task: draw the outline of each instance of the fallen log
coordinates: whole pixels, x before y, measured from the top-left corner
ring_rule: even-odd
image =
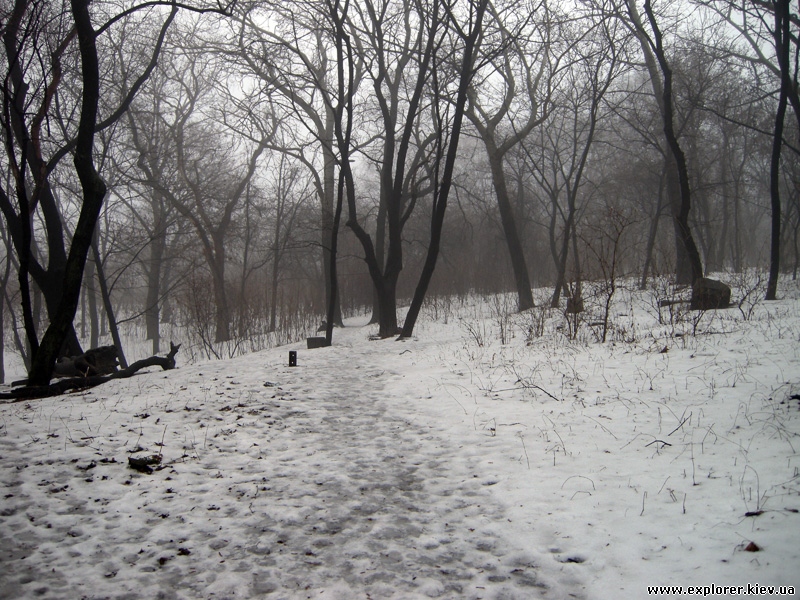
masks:
[[[106,375],[91,375],[61,379],[51,384],[44,386],[26,386],[4,393],[0,393],[0,400],[20,401],[30,399],[38,399],[60,395],[72,391],[95,387],[113,379],[130,377],[143,368],[158,366],[165,370],[174,369],[176,365],[175,357],[181,345],[170,344],[170,352],[164,357],[154,356],[134,362],[127,368],[118,370]]]
[[[112,345],[91,349],[79,356],[59,358],[56,362],[54,372],[54,377],[85,377],[99,375],[107,375],[117,371],[119,365],[117,348]]]

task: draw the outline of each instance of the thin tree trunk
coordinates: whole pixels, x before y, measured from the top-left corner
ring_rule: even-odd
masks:
[[[327,311],[327,306],[335,287],[335,303],[333,323],[338,326],[342,326],[343,322],[338,285],[334,286],[332,281],[333,277],[331,270],[332,260],[331,255],[334,236],[338,236],[338,231],[335,226],[334,206],[335,202],[335,176],[336,158],[331,150],[333,134],[333,113],[329,109],[326,113],[326,140],[323,146],[324,165],[323,169],[322,212],[322,254],[325,283],[324,297]]]
[[[325,342],[326,346],[331,346],[336,314],[336,309],[338,301],[338,285],[337,262],[339,229],[344,201],[344,179],[340,176],[338,186],[336,204],[331,230],[330,251],[330,263],[329,267],[330,275],[330,293],[328,299],[327,314],[325,334]]]
[[[94,275],[90,269],[86,269],[84,275],[84,297],[88,306],[90,326],[89,331],[90,339],[89,348],[97,348],[99,344],[99,324]],[[84,339],[86,334],[82,332]]]
[[[774,35],[776,52],[780,66],[781,76],[781,83],[775,123],[770,168],[771,228],[770,261],[769,275],[765,300],[775,300],[777,296],[777,288],[780,266],[781,201],[780,196],[780,165],[783,140],[784,123],[791,83],[789,73],[790,28],[789,0],[777,0],[774,5],[775,15],[775,26]]]
[[[647,240],[640,284],[640,290],[645,290],[647,285],[648,273],[651,269],[653,252],[658,231],[658,226],[663,207],[664,193],[665,173],[663,170],[659,183],[659,189],[658,189],[656,210],[651,222]]]
[[[128,365],[124,353],[120,335],[115,316],[109,290],[103,268],[98,243],[97,229],[92,246],[94,261],[103,303],[114,345],[117,350],[120,365],[125,369]],[[91,348],[96,348],[99,344],[96,341]]]
[[[152,340],[152,351],[155,356],[160,350],[160,316],[161,282],[162,268],[166,242],[162,231],[156,227],[156,236],[150,243],[150,256],[147,271],[147,290],[145,306],[146,339]]]
[[[385,269],[386,220],[386,205],[385,201],[380,201],[378,208],[376,226],[375,243],[376,259],[381,268]],[[373,289],[373,301],[372,315],[368,324],[374,324],[380,322],[380,302],[377,290]]]
[[[550,305],[553,308],[557,308],[560,303],[560,298],[561,292],[566,282],[566,274],[571,233],[574,226],[574,213],[575,209],[574,204],[570,202],[567,219],[564,229],[562,242],[558,257],[557,266],[557,276],[553,294]]]
[[[580,255],[578,249],[578,240],[577,227],[573,227],[572,230],[573,257],[574,265],[574,277],[575,287],[573,291],[573,297],[578,300],[582,299],[582,274],[580,266]]]
[[[276,219],[275,229],[273,241],[272,256],[272,263],[270,287],[270,305],[269,328],[269,332],[275,332],[277,324],[277,303],[279,279],[280,247],[280,237],[281,219]]]

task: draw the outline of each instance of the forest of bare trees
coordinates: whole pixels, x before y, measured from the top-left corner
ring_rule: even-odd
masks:
[[[779,277],[796,278],[800,261],[800,98],[798,91],[800,3],[787,0],[318,0],[2,0],[2,139],[0,353],[19,353],[33,383],[47,383],[57,357],[113,342],[124,363],[126,339],[146,340],[153,355],[175,334],[196,354],[218,358],[300,339],[325,322],[328,344],[344,317],[371,313],[380,337],[411,336],[422,305],[431,298],[512,291],[520,311],[534,306],[532,288],[549,287],[552,307],[580,301],[581,282],[607,277],[608,241],[614,243],[614,276],[646,288],[653,277],[669,275],[677,286],[748,271],[764,273],[766,299],[775,299]]]

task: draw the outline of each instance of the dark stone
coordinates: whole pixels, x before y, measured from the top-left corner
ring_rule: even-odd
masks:
[[[307,348],[312,349],[325,347],[327,344],[326,337],[307,337]]]
[[[109,374],[118,370],[118,353],[115,346],[111,345],[91,349],[84,354],[84,357],[88,363],[94,367],[98,374]]]
[[[584,312],[584,305],[582,297],[567,297],[566,313],[571,314],[578,314]]]
[[[690,305],[690,310],[712,310],[726,308],[730,307],[731,293],[731,288],[722,282],[706,278],[701,278],[693,285],[692,295]]]
[[[71,357],[65,357],[58,359],[55,365],[54,372],[54,377],[63,377],[107,375],[117,371],[118,364],[118,356],[117,349],[112,345],[91,349],[82,355]]]

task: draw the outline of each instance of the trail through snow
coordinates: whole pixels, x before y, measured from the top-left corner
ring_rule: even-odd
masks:
[[[599,344],[587,324],[578,340],[568,337],[562,313],[544,307],[512,316],[485,299],[465,299],[420,323],[417,339],[370,341],[374,328],[356,320],[335,332],[334,347],[308,350],[298,343],[228,360],[184,365],[171,372],[152,371],[58,398],[0,404],[0,599],[241,600],[257,598],[375,600],[439,598],[637,600],[648,596],[649,586],[744,586],[734,598],[797,597],[800,555],[800,288],[794,283],[777,302],[754,305],[752,310],[664,313],[649,292],[625,292],[612,312],[612,339]],[[161,464],[149,475],[129,468],[128,458],[161,455]],[[769,596],[749,591],[754,585],[779,587]],[[288,367],[288,351],[298,351],[298,367]],[[660,590],[661,598],[684,597],[671,588]]]
[[[418,597],[511,598],[551,597],[551,586],[538,574],[534,557],[509,542],[512,524],[491,489],[497,482],[470,450],[459,449],[435,423],[421,421],[395,389],[408,392],[401,373],[390,370],[397,353],[373,352],[388,341],[302,353],[299,367],[263,363],[265,354],[113,382],[84,394],[4,407],[5,420],[14,419],[17,435],[0,437],[3,489],[7,490],[0,529],[0,595],[4,598],[258,598],[414,598]],[[163,466],[150,475],[128,469],[127,457],[138,448],[137,456],[163,452]],[[267,356],[274,361],[287,353],[274,351]],[[568,593],[560,587],[554,598]]]

